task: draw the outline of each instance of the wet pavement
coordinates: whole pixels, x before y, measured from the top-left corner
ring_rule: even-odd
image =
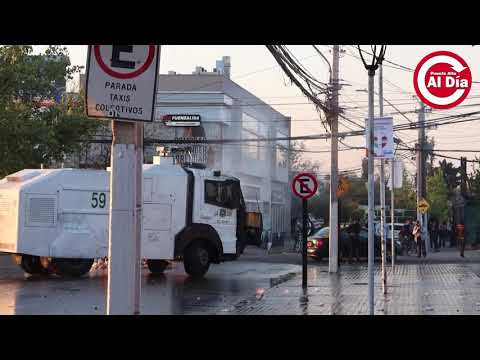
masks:
[[[263,249],[248,248],[240,260],[212,266],[204,280],[193,280],[185,274],[181,263],[177,263],[162,276],[152,276],[145,269],[142,279],[141,314],[214,314],[225,315],[286,314],[290,315],[325,314],[367,314],[367,268],[365,263],[355,264],[342,263],[339,274],[328,274],[328,261],[309,260],[309,286],[307,292],[307,301],[302,300],[300,254],[280,253],[267,255]],[[386,296],[382,293],[379,267],[377,263],[375,278],[375,315],[422,314],[426,315],[449,314],[480,314],[480,251],[466,251],[464,259],[453,249],[444,249],[439,253],[430,253],[427,259],[412,257],[399,257],[394,272],[388,266],[388,286]],[[107,275],[105,270],[94,271],[82,279],[63,279],[56,277],[33,277],[25,275],[12,261],[9,256],[0,255],[0,314],[105,314],[106,308]]]
[[[380,267],[377,265],[375,271],[375,315],[480,315],[480,251],[465,252],[465,258],[458,259],[454,250],[444,250],[443,253],[432,253],[427,259],[405,258],[402,263],[395,266],[394,272],[388,267],[387,275],[388,283],[386,296],[382,290]],[[256,315],[368,315],[368,290],[367,267],[362,264],[347,264],[342,266],[339,274],[329,274],[327,268],[323,266],[309,267],[308,277],[307,302],[302,301],[301,276],[297,277],[265,291],[260,298],[253,296],[243,301],[242,306],[238,306],[230,314]],[[451,263],[441,263],[442,259]]]
[[[298,265],[284,264],[267,264],[251,261],[246,262],[236,261],[212,266],[204,279],[195,280],[187,276],[184,272],[182,263],[174,263],[174,268],[168,270],[162,276],[153,276],[145,269],[142,277],[141,314],[211,314],[228,310],[244,299],[293,277],[300,269]],[[62,279],[55,276],[49,277],[36,277],[24,275],[8,256],[0,256],[0,314],[106,314],[107,270],[99,270],[79,279]]]

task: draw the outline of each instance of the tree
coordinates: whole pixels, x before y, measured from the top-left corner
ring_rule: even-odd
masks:
[[[448,218],[448,195],[449,193],[447,185],[445,181],[443,172],[441,168],[435,168],[433,176],[427,177],[427,189],[428,199],[430,206],[430,212],[431,216],[437,219],[437,221],[446,221]]]
[[[468,177],[468,181],[470,192],[472,196],[478,199],[480,198],[480,169],[476,168],[478,169],[474,169],[473,173]],[[480,162],[480,158],[475,158],[475,161]]]
[[[305,146],[304,142],[293,141],[290,146],[290,150],[287,150],[289,159],[290,159],[291,169],[292,172],[299,172],[303,171],[318,172],[320,168],[320,162],[316,161],[312,161],[303,157],[303,154],[305,150]]]
[[[459,169],[454,167],[452,162],[447,162],[445,159],[440,162],[439,163],[440,168],[441,168],[445,183],[446,183],[449,193],[450,194],[452,194],[455,188],[460,185]]]
[[[80,148],[85,138],[94,134],[99,122],[85,117],[83,96],[66,98],[60,103],[55,103],[51,100],[56,98],[60,87],[76,73],[80,71],[81,67],[71,65],[67,49],[59,46],[49,46],[43,54],[33,55],[33,46],[19,45],[0,47],[0,178],[24,168],[38,168],[42,164],[48,166],[63,160],[64,156]]]

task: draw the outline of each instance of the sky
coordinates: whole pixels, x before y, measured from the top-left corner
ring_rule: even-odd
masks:
[[[163,45],[161,50],[160,73],[172,71],[183,74],[189,74],[199,65],[210,71],[215,67],[215,61],[225,56],[231,56],[231,79],[285,115],[292,118],[292,136],[323,134],[325,130],[314,107],[295,86],[291,84],[265,46],[256,45]],[[366,93],[357,91],[367,88],[367,72],[358,58],[358,50],[351,46],[341,46],[344,51],[340,60],[340,78],[345,85],[340,92],[340,105],[351,109],[345,110],[344,115],[356,122],[363,124],[368,114]],[[461,56],[469,64],[473,81],[480,81],[480,46],[453,46],[387,45],[386,59],[413,69],[423,57],[434,51],[443,50],[451,51]],[[480,126],[475,122],[441,126],[434,130],[428,130],[427,135],[435,138],[436,149],[453,149],[480,150]],[[402,111],[413,111],[419,108],[418,101],[414,98],[413,73],[384,66],[384,97]],[[310,45],[287,45],[299,61],[320,81],[328,82],[329,75],[328,66]],[[480,101],[476,100],[480,93],[480,84],[474,83],[468,97],[462,104],[478,104],[478,106],[456,108],[447,110],[434,110],[426,119],[480,110]],[[339,169],[351,169],[360,167],[364,149],[339,152]],[[87,45],[66,45],[73,65],[86,65]],[[330,164],[330,153],[305,153],[304,157],[321,162],[321,172],[328,173]],[[307,150],[318,151],[330,150],[329,140],[313,140],[305,142]],[[412,146],[417,136],[417,130],[408,130],[394,134]],[[345,144],[353,146],[364,146],[364,137],[353,137],[344,139]],[[332,45],[317,45],[331,63],[332,54]],[[478,153],[443,153],[441,154],[456,157],[465,156],[472,160]],[[355,130],[360,129],[340,119],[339,131],[350,131],[344,124]],[[393,114],[394,124],[402,124],[407,122],[406,118],[399,114]],[[384,114],[397,111],[384,102]],[[408,170],[414,171],[414,163],[410,160],[404,160]],[[413,121],[417,121],[417,113],[407,113],[406,116]],[[41,51],[47,46],[35,46],[36,51]],[[378,91],[378,78],[374,89]],[[362,46],[364,50],[369,50],[369,46]],[[379,115],[377,106],[374,114]],[[378,105],[378,96],[375,100]]]

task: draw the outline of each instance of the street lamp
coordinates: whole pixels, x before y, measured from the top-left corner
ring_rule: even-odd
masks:
[[[375,44],[372,48],[371,61],[367,62],[364,57],[360,46],[358,46],[359,53],[365,68],[368,72],[369,79],[368,86],[368,93],[369,97],[368,102],[368,126],[367,131],[368,167],[368,306],[370,315],[374,315],[374,275],[373,271],[374,263],[374,180],[374,136],[373,132],[374,110],[374,80],[375,72],[383,60],[387,46],[381,46],[377,56],[377,47]]]

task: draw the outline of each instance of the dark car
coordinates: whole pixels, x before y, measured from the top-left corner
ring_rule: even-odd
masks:
[[[324,227],[307,238],[307,255],[317,260],[328,259],[329,255],[329,227]],[[339,249],[340,257],[345,258],[349,256],[350,244],[350,238],[346,228],[340,230]],[[368,228],[362,228],[359,234],[359,256],[366,258],[368,254]],[[374,249],[375,258],[381,257],[381,248],[380,237],[375,236]],[[401,250],[400,244],[396,240],[395,249],[396,254],[399,254]],[[390,257],[391,249],[390,242],[387,242],[387,256]]]

